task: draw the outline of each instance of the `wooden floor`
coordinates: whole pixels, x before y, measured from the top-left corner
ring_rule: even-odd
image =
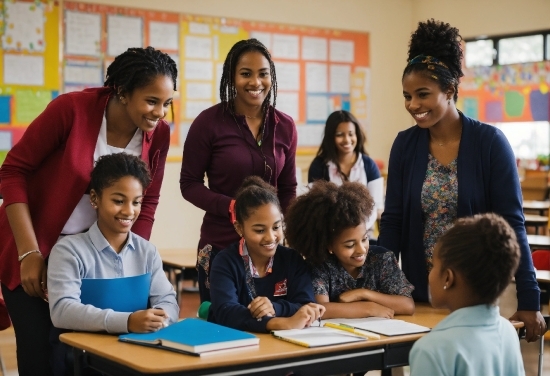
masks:
[[[18,376],[17,370],[15,352],[15,340],[13,330],[14,329],[10,328],[0,332],[0,353],[7,371],[5,376]],[[522,354],[526,371],[526,376],[536,376],[538,363],[538,343],[527,344],[525,341],[521,341]],[[199,297],[198,293],[188,292],[182,292],[181,301],[180,317],[196,317],[197,311],[199,304]],[[511,285],[503,295],[500,302],[501,312],[507,316],[513,314],[516,305],[515,292],[515,285]],[[544,364],[543,375],[550,375],[550,339],[547,339],[545,344],[544,357]],[[409,374],[407,366],[403,368],[394,370],[393,375],[401,375],[406,376]],[[381,373],[378,371],[369,371],[366,376],[375,376]]]

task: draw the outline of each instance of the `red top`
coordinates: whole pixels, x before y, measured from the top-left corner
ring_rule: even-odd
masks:
[[[180,178],[180,187],[183,197],[192,204],[206,211],[201,229],[200,249],[207,243],[218,249],[223,249],[240,239],[229,220],[229,209],[230,203],[246,176],[257,175],[277,188],[279,199],[284,212],[296,194],[296,158],[297,134],[296,127],[291,117],[277,110],[270,108],[262,145],[258,145],[247,124],[244,116],[234,115],[220,103],[202,112],[192,123],[184,145],[183,160]],[[265,156],[268,168],[265,167],[262,151]],[[208,189],[205,185],[205,173],[208,179]]]
[[[47,257],[78,202],[85,193],[90,182],[90,174],[93,168],[93,156],[106,107],[112,90],[108,88],[93,88],[61,95],[52,101],[47,107],[30,125],[19,142],[10,151],[0,169],[0,189],[4,200],[0,212],[0,281],[12,290],[20,284],[20,266],[17,260],[18,253],[5,210],[6,206],[15,203],[28,203],[31,217],[39,248],[43,257]],[[141,157],[149,166],[153,180],[144,197],[140,215],[131,230],[146,239],[150,237],[164,172],[166,158],[169,146],[169,125],[162,120],[153,131],[144,134]]]

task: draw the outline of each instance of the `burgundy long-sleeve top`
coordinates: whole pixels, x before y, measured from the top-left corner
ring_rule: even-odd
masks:
[[[257,175],[277,188],[279,199],[284,212],[296,194],[296,171],[295,160],[297,141],[296,127],[291,117],[271,107],[267,118],[262,145],[258,146],[247,124],[244,116],[234,115],[221,103],[206,109],[195,119],[191,126],[184,145],[183,160],[180,177],[180,187],[182,195],[189,202],[205,211],[200,235],[199,248],[209,244],[218,249],[223,249],[239,239],[229,219],[229,205],[246,176]],[[208,180],[208,187],[205,186],[205,174]]]
[[[88,188],[94,163],[93,157],[106,107],[113,89],[105,88],[93,88],[61,95],[52,101],[42,113],[31,123],[21,139],[10,151],[0,169],[0,191],[3,196],[3,204],[0,208],[0,281],[13,290],[20,282],[20,268],[16,244],[4,208],[14,203],[27,203],[40,252],[47,257],[74,209]],[[168,124],[162,120],[153,130],[143,134],[141,158],[148,164],[151,172],[152,182],[145,192],[141,212],[131,230],[146,239],[150,237],[156,209],[159,199],[169,145],[170,130]]]

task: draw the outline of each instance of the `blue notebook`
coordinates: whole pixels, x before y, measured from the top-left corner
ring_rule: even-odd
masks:
[[[231,349],[250,346],[257,346],[259,343],[259,338],[252,334],[194,318],[186,318],[174,324],[153,333],[132,333],[119,336],[119,341],[127,342],[141,345],[148,346],[197,355],[219,350]]]
[[[127,277],[104,279],[82,279],[81,290],[81,304],[88,304],[101,309],[112,309],[117,312],[134,312],[140,310],[148,309],[148,304],[151,280],[151,274],[147,273],[142,275]]]

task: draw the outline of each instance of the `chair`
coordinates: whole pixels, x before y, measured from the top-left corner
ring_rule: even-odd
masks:
[[[521,182],[521,188],[524,200],[535,200],[542,201],[548,198],[548,171],[526,170],[524,179]]]
[[[541,270],[550,270],[550,251],[548,250],[534,250],[532,253],[533,264],[536,269]]]
[[[0,330],[4,330],[10,327],[11,326],[11,322],[6,305],[5,304],[1,291],[0,292]],[[6,375],[6,371],[2,357],[1,352],[0,354],[0,370],[2,371],[2,375]]]

